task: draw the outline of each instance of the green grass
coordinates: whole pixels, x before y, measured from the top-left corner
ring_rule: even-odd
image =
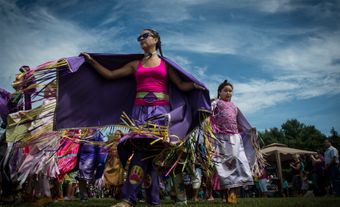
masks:
[[[210,207],[224,206],[243,207],[324,207],[340,207],[340,197],[333,197],[313,198],[309,198],[293,197],[291,198],[245,198],[239,199],[238,204],[232,205],[228,205],[219,199],[212,202],[205,201],[195,202],[189,202],[187,206]],[[77,200],[71,201],[67,201],[55,203],[51,203],[44,206],[51,207],[67,207],[71,206],[78,207],[109,207],[118,201],[111,199],[91,199],[84,203]],[[4,206],[27,207],[37,207],[40,205],[35,205],[31,203],[20,203],[22,204],[10,205],[0,205],[6,207]],[[162,207],[166,207],[175,206],[173,202],[169,201],[162,201]],[[137,207],[138,206],[142,207],[147,206],[145,203],[138,203]]]

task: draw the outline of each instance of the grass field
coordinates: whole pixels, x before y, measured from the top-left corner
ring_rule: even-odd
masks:
[[[194,202],[189,202],[187,206],[210,207],[224,206],[243,207],[340,207],[340,197],[334,197],[312,198],[301,198],[293,197],[291,198],[247,198],[239,199],[238,204],[232,205],[228,205],[220,200],[216,200],[211,202],[206,201]],[[113,204],[118,202],[112,199],[92,199],[86,202],[80,202],[79,200],[71,201],[67,201],[55,203],[50,203],[44,206],[53,207],[68,207],[72,206],[77,207],[109,207]],[[21,204],[1,205],[0,206],[8,207],[12,206],[19,207],[35,207],[43,205],[39,205],[30,203],[19,203]],[[162,201],[162,207],[177,206],[170,201]],[[139,207],[148,206],[144,203],[137,203]]]

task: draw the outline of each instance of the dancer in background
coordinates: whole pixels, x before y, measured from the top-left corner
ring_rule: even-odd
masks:
[[[108,143],[108,156],[105,167],[104,174],[104,182],[105,186],[109,189],[109,195],[116,199],[120,199],[121,189],[122,186],[124,181],[124,168],[123,168],[119,158],[117,150],[117,146],[120,140],[120,138],[124,136],[123,132],[120,130],[116,130],[112,136],[108,136],[109,138]]]
[[[42,111],[31,123],[28,129],[26,136],[23,140],[30,140],[26,146],[27,154],[23,162],[18,170],[19,175],[18,180],[21,186],[28,179],[28,184],[26,190],[26,196],[32,195],[34,190],[34,195],[37,199],[36,202],[43,205],[52,201],[52,197],[50,189],[49,179],[58,177],[59,171],[57,164],[57,160],[55,153],[58,147],[60,140],[60,133],[57,131],[52,131],[53,118],[49,114],[54,112],[56,97],[56,83],[54,82],[48,84],[44,90],[44,99],[42,105],[36,109]],[[29,117],[29,115],[21,111],[22,116]]]
[[[102,177],[104,170],[107,154],[103,152],[102,147],[94,144],[95,143],[102,143],[104,139],[103,134],[99,130],[95,129],[88,129],[87,136],[83,139],[87,142],[82,143],[79,149],[78,156],[78,162],[79,174],[77,178],[79,182],[80,200],[85,203],[89,198],[89,185]]]
[[[235,104],[231,100],[233,93],[233,85],[227,81],[225,81],[218,86],[218,97],[212,104],[213,114],[210,119],[217,141],[215,141],[215,153],[212,157],[216,163],[216,169],[220,183],[220,188],[225,191],[227,203],[237,203],[236,190],[240,187],[249,185],[253,185],[252,170],[255,160],[256,150],[252,143],[251,139],[256,137],[256,129],[251,127]]]

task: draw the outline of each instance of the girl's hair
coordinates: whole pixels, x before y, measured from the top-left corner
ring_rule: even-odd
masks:
[[[158,39],[158,41],[156,45],[156,50],[159,50],[161,56],[163,57],[163,55],[161,45],[161,40],[160,36],[158,32],[152,29],[146,28],[148,29],[143,29],[146,30],[152,33],[153,36]]]
[[[122,138],[124,135],[124,133],[120,130],[116,130],[115,133],[117,133],[118,132]]]
[[[225,81],[221,83],[218,88],[217,93],[217,98],[219,98],[219,94],[225,86],[230,86],[233,90],[233,85],[229,82],[227,80],[223,80]]]

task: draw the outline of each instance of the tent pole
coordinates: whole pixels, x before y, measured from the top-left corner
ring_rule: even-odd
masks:
[[[277,174],[279,179],[279,183],[280,182],[278,187],[282,193],[282,182],[283,184],[282,171],[281,160],[279,151],[276,151],[276,155],[277,169]]]

